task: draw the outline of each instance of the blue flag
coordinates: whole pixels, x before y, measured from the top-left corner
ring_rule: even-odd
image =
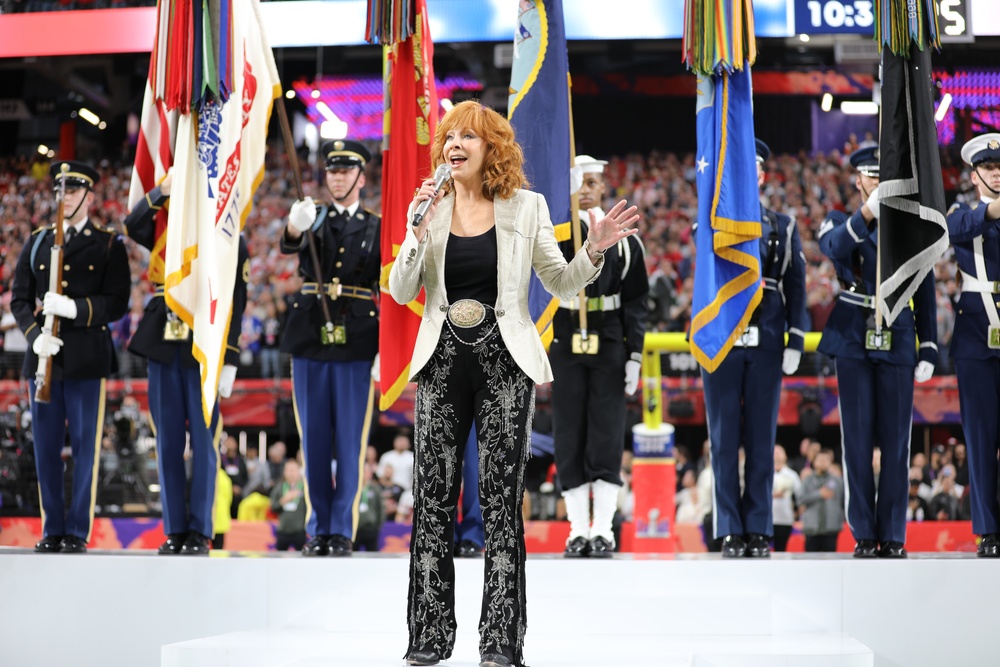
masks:
[[[750,68],[746,66],[743,70],[723,71],[710,77],[699,74],[697,102],[697,185],[699,207],[696,234],[697,251],[690,337],[692,354],[709,373],[719,366],[749,323],[752,314],[762,298],[759,240],[761,236],[760,208],[756,169]]]
[[[569,78],[562,0],[520,0],[507,113],[525,157],[525,172],[532,189],[545,197],[553,226],[571,221],[570,172],[572,158],[570,139]],[[552,337],[552,319],[558,303],[533,273],[529,289],[529,311],[547,348]]]

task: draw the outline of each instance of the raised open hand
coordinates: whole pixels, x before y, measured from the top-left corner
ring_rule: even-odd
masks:
[[[602,253],[626,237],[638,233],[637,229],[632,226],[639,218],[636,205],[626,209],[627,201],[622,199],[601,219],[597,221],[594,209],[589,210],[590,222],[588,241],[590,248],[597,252]]]

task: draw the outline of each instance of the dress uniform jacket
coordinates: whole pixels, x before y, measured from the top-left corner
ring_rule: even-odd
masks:
[[[321,361],[372,361],[378,351],[379,310],[377,299],[337,296],[334,288],[328,302],[333,325],[346,327],[346,344],[322,345],[321,331],[326,322],[317,292],[296,294],[289,310],[280,350],[298,357]],[[368,290],[377,297],[381,270],[380,247],[380,217],[360,207],[351,215],[338,213],[335,207],[318,206],[318,219],[313,228],[324,281]],[[285,254],[298,253],[300,274],[305,281],[315,283],[316,277],[306,237],[305,233],[295,243],[283,234],[280,248]]]
[[[989,347],[988,331],[1000,320],[1000,295],[993,282],[1000,279],[1000,220],[987,220],[987,203],[977,202],[972,206],[958,202],[948,212],[947,221],[950,238],[961,275],[962,291],[958,301],[950,351],[958,377],[962,420],[968,445],[972,521],[974,534],[986,535],[1000,532],[1000,506],[997,499],[998,480],[997,457],[1000,440],[997,413],[1000,401],[1000,349]]]
[[[935,364],[938,356],[937,346],[936,297],[933,275],[928,275],[913,297],[914,309],[906,308],[901,312],[892,326],[892,348],[888,351],[865,350],[866,331],[873,326],[868,318],[874,315],[874,308],[855,305],[856,301],[874,294],[876,285],[877,237],[876,228],[869,229],[859,210],[849,217],[839,211],[831,211],[823,222],[819,234],[820,250],[832,260],[843,289],[826,324],[818,350],[832,357],[884,361],[893,364],[915,366],[918,360]],[[915,334],[920,340],[919,353],[917,352]],[[860,268],[861,274],[856,274],[856,268]]]
[[[64,344],[60,352],[51,359],[54,380],[74,380],[106,377],[118,367],[109,325],[127,313],[131,279],[126,250],[122,241],[115,233],[88,220],[70,243],[64,245],[63,260],[63,294],[75,301],[78,316],[73,320],[61,319],[59,335]],[[29,344],[23,367],[23,376],[33,379],[38,361],[31,345],[41,332],[44,319],[40,308],[36,309],[36,299],[42,300],[49,287],[50,252],[55,239],[55,228],[51,225],[36,230],[24,245],[16,267],[11,309]]]
[[[182,342],[164,341],[163,335],[168,319],[169,309],[164,298],[159,293],[146,304],[142,319],[127,347],[130,352],[164,364],[172,363],[176,355],[180,355],[180,364],[185,367],[197,367],[200,363],[192,356],[192,338]],[[138,203],[124,223],[130,239],[153,252],[156,240],[155,216],[169,198],[162,195],[158,187],[148,193],[148,197]],[[247,298],[246,288],[249,271],[248,249],[241,235],[239,243],[238,271],[233,296],[233,316],[231,320],[224,363],[228,365],[238,365],[240,352],[238,343],[241,332],[242,316]]]
[[[728,535],[773,535],[772,499],[773,455],[782,382],[782,355],[785,348],[803,351],[805,330],[807,326],[804,256],[796,223],[791,217],[760,207],[762,234],[760,241],[761,272],[764,284],[763,298],[749,322],[758,329],[758,344],[752,347],[734,346],[720,366],[712,373],[702,372],[711,447],[715,492],[714,530],[717,539]],[[745,452],[745,490],[741,491],[738,462],[741,445]]]

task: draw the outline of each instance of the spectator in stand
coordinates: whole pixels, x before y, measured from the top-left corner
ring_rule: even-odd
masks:
[[[969,484],[969,475],[966,444],[962,443],[956,443],[953,449],[953,465],[956,473],[955,478],[955,482],[957,486],[967,487]]]
[[[701,525],[704,520],[704,505],[700,503],[694,469],[688,469],[683,474],[681,481],[681,489],[676,493],[675,502],[677,507],[675,520],[677,524],[688,524]]]
[[[844,522],[844,485],[842,479],[830,473],[834,458],[832,450],[822,448],[813,461],[813,473],[802,479],[802,493],[800,504],[805,508],[802,517],[802,529],[805,536],[805,551],[810,552],[836,552],[838,537]]]
[[[786,551],[787,544],[795,517],[795,498],[800,497],[802,493],[800,477],[792,469],[787,466],[787,455],[783,446],[776,445],[774,449],[774,477],[772,494],[773,496],[772,509],[774,528],[774,550],[780,552]]]
[[[238,509],[237,518],[242,521],[258,521],[265,520],[268,509],[271,504],[270,493],[273,488],[274,484],[270,476],[270,470],[268,464],[259,458],[259,449],[251,446],[247,451],[245,462],[247,473],[247,482],[243,490],[243,498]]]
[[[906,514],[906,521],[922,521],[930,519],[927,502],[920,496],[920,489],[921,483],[919,479],[910,478],[909,485],[909,491],[908,504]]]
[[[360,498],[358,527],[354,547],[355,552],[363,547],[365,551],[376,553],[379,549],[379,538],[382,527],[385,521],[385,510],[382,495],[382,490],[374,475],[374,466],[366,462],[364,472],[363,485]]]
[[[820,450],[821,446],[819,442],[813,439],[806,437],[801,440],[799,448],[799,453],[793,460],[788,463],[788,467],[790,468],[801,477],[805,477],[805,471],[811,470],[813,461]]]
[[[284,465],[287,454],[287,449],[286,444],[282,441],[276,441],[268,447],[267,453],[268,476],[271,481],[271,486],[267,492],[268,495],[276,482],[282,477],[284,469]]]
[[[391,486],[397,486],[404,490],[412,490],[413,476],[414,456],[411,450],[411,441],[408,433],[399,432],[393,440],[393,449],[382,455],[376,473],[385,486],[386,481]]]
[[[236,519],[239,504],[243,497],[243,490],[249,480],[245,461],[239,452],[236,437],[228,436],[225,441],[220,467],[230,479],[232,485],[231,494],[230,517]]]
[[[257,361],[261,350],[262,324],[256,313],[256,305],[248,300],[243,316],[239,341],[240,353],[240,362],[243,367],[253,366]]]
[[[943,469],[937,485],[938,490],[929,503],[929,519],[940,521],[955,521],[960,519],[960,502],[961,494],[956,490],[954,480],[954,470],[951,466],[947,466]]]
[[[217,471],[215,489],[215,500],[213,506],[214,517],[213,524],[214,535],[211,545],[213,550],[222,550],[225,546],[225,536],[231,528],[232,510],[234,503],[233,486],[232,479],[221,466]]]
[[[919,473],[918,479],[923,483],[927,483],[929,481],[926,477],[927,459],[926,455],[922,452],[919,451],[914,453],[911,458],[911,472],[910,479],[914,478],[913,470],[916,469]]]
[[[679,492],[683,487],[683,478],[686,472],[691,471],[694,475],[696,481],[697,477],[697,471],[695,466],[690,462],[687,447],[678,443],[675,448],[675,458],[676,462],[675,466],[677,479],[676,486],[676,491]]]
[[[946,447],[942,444],[935,444],[931,450],[930,461],[924,467],[924,479],[925,483],[932,484],[936,482],[942,468],[944,464],[947,451]]]
[[[280,379],[281,375],[280,354],[280,335],[281,327],[277,312],[277,307],[272,301],[264,306],[265,315],[262,325],[260,342],[261,348],[261,377],[266,378]]]
[[[285,461],[281,480],[275,484],[270,496],[271,510],[279,517],[276,532],[276,541],[275,550],[279,552],[287,551],[291,547],[297,552],[302,549],[306,541],[305,527],[306,523],[306,508],[304,483],[298,462],[294,460]]]
[[[10,309],[11,293],[6,291],[0,298],[2,305],[2,317],[0,317],[0,331],[3,335],[2,345],[3,361],[0,365],[0,379],[17,380],[27,349],[27,340],[17,325],[16,319]]]

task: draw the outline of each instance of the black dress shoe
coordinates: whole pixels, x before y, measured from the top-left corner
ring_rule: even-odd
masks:
[[[331,535],[328,539],[329,556],[340,557],[351,556],[353,550],[353,546],[351,540],[345,536],[339,535]]]
[[[211,542],[209,538],[196,532],[190,532],[187,536],[180,550],[180,555],[195,556],[208,556]]]
[[[62,538],[60,553],[64,553],[79,554],[87,552],[87,545],[84,540],[75,536],[69,535]]]
[[[34,551],[37,553],[57,553],[61,551],[63,536],[46,536],[35,544]]]
[[[302,555],[307,557],[322,556],[328,555],[329,551],[329,547],[328,542],[329,536],[318,535],[311,538],[302,548]]]
[[[721,552],[723,558],[739,558],[745,555],[747,546],[744,538],[740,535],[726,535],[723,540]]]
[[[875,558],[879,555],[876,540],[862,539],[857,541],[853,556],[856,558]]]
[[[907,558],[908,555],[902,542],[891,541],[884,543],[878,553],[878,558],[892,558],[896,559],[903,558]]]
[[[598,536],[590,540],[590,547],[589,556],[592,558],[612,558],[615,546],[613,541],[609,540],[602,536]]]
[[[590,552],[590,542],[586,537],[578,536],[569,541],[566,546],[564,553],[565,558],[576,558],[587,557]]]
[[[184,544],[187,537],[187,533],[177,533],[168,535],[165,541],[159,546],[158,551],[158,555],[174,555],[179,554]]]
[[[762,534],[752,533],[748,535],[747,544],[745,555],[752,558],[770,558],[770,538]]]
[[[977,557],[996,558],[1000,557],[1000,535],[995,534],[987,534],[983,535],[980,543],[977,549]]]
[[[502,654],[493,653],[482,654],[479,667],[512,667],[514,662]]]
[[[440,662],[440,656],[435,650],[424,650],[422,651],[412,651],[406,655],[406,661],[408,665],[415,665],[422,666],[435,665]]]
[[[455,552],[455,556],[463,558],[475,558],[483,555],[483,547],[469,540],[462,540],[457,546]]]

